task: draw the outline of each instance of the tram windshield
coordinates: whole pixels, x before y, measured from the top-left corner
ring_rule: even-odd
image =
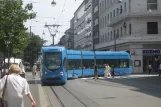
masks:
[[[44,65],[45,63],[46,68],[52,71],[54,71],[60,68],[62,62],[61,59],[61,52],[49,52],[45,53],[45,60]]]

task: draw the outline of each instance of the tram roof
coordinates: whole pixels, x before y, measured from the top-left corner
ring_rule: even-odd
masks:
[[[124,56],[127,55],[128,56],[130,54],[124,51],[115,51],[117,52],[113,51],[96,51],[95,54],[98,55],[120,55]]]
[[[124,55],[128,56],[130,54],[124,51],[115,51],[117,52],[113,51],[95,51],[95,54],[98,55],[119,55],[126,56]],[[86,51],[72,50],[67,50],[67,54],[71,54],[80,55],[82,51],[82,55],[94,55],[94,51]]]
[[[59,46],[46,46],[41,48],[43,49],[42,50],[55,49],[61,50],[65,49],[65,47]]]

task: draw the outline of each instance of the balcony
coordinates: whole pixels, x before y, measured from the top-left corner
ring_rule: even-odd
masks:
[[[107,26],[110,27],[112,27],[117,24],[123,21],[129,19],[127,18],[141,17],[160,17],[161,16],[161,12],[159,10],[151,11],[143,10],[145,11],[133,12],[129,13],[125,12],[121,14],[119,14],[119,15],[115,17],[110,20],[109,21]]]

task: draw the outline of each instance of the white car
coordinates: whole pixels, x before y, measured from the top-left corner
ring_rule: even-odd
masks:
[[[21,76],[25,78],[25,68],[22,62],[22,59],[16,58],[10,58],[9,66],[12,64],[17,64],[22,70],[22,74],[20,74]],[[7,74],[8,72],[8,58],[6,58],[5,61],[5,67],[6,69],[5,70]],[[4,62],[3,60],[2,67],[2,74],[4,71]]]

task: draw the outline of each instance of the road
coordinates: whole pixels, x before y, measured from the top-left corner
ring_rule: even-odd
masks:
[[[161,77],[159,77],[155,75],[134,75],[121,77],[111,78],[103,79],[105,78],[100,78],[96,81],[91,78],[84,78],[72,80],[68,80],[68,82],[63,86],[41,86],[40,83],[39,79],[33,80],[29,74],[27,77],[30,85],[31,91],[37,103],[37,107],[108,107],[137,107],[135,106],[142,107],[160,107],[161,105]],[[30,104],[28,100],[26,98],[25,100],[25,107],[29,107],[30,106],[26,106]]]

